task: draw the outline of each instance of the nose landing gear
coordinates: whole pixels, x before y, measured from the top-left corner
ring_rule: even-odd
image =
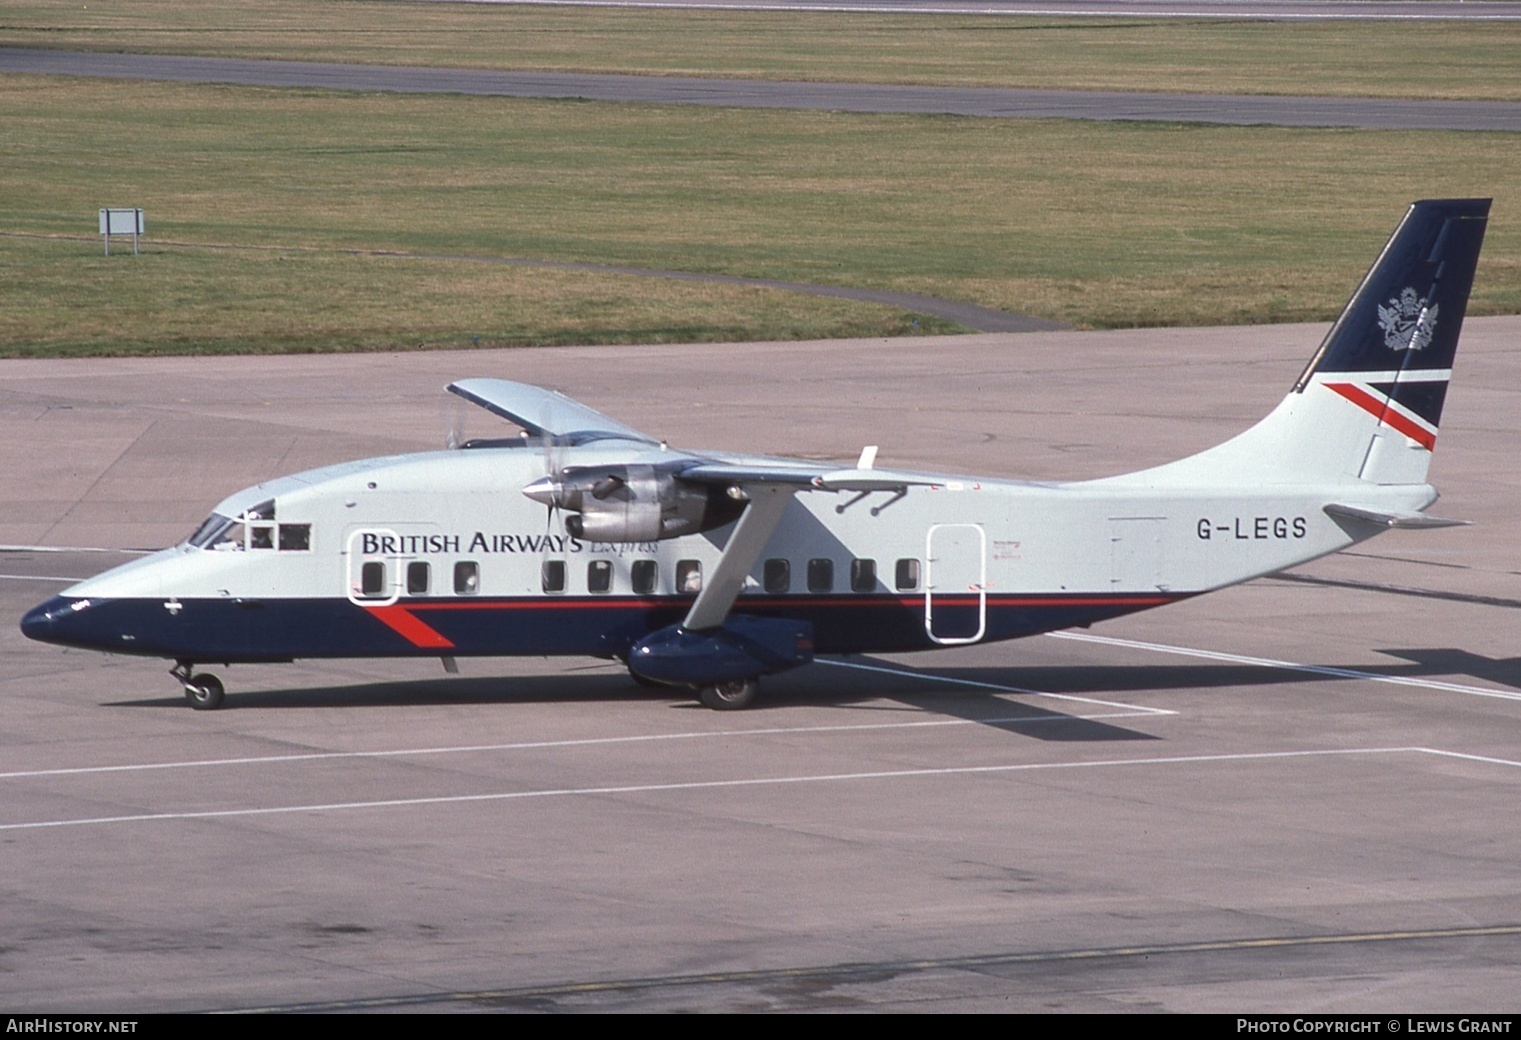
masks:
[[[171,675],[182,683],[189,706],[197,710],[215,710],[223,705],[225,690],[221,681],[211,673],[192,674],[194,666],[193,662],[179,660],[170,671]]]

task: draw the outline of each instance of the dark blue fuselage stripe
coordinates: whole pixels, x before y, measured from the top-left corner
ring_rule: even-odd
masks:
[[[688,598],[644,599],[582,597],[503,600],[404,600],[396,603],[450,643],[449,647],[417,645],[363,607],[345,599],[179,600],[171,612],[162,600],[97,600],[77,612],[61,597],[39,607],[22,624],[28,635],[51,642],[113,652],[213,662],[287,661],[296,658],[557,655],[623,656],[637,639],[682,620],[691,603]],[[818,653],[910,651],[938,646],[926,633],[922,597],[869,596],[743,597],[734,612],[811,622]],[[983,641],[997,641],[1091,623],[1185,598],[1176,594],[988,596]],[[936,597],[934,603],[936,632],[943,637],[970,636],[977,629],[977,599],[973,596]],[[44,623],[36,620],[47,611],[57,620]]]

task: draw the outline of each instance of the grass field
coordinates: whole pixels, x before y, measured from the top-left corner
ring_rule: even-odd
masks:
[[[106,258],[77,241],[0,240],[0,357],[333,352],[574,344],[744,341],[764,330],[766,338],[865,337],[956,331],[956,326],[882,307],[751,289],[484,264],[296,251],[153,249],[143,255]]]
[[[0,9],[0,45],[59,47],[386,63],[852,81],[1102,89],[1521,100],[1521,23],[1439,23],[1377,22],[1268,23],[1119,19],[1076,19],[634,10],[331,0],[245,0],[224,4],[170,0],[8,0]]]
[[[8,77],[0,78],[0,355],[382,349],[439,346],[877,336],[949,329],[945,323],[886,307],[752,288],[455,259],[468,257],[625,265],[927,293],[1095,327],[1329,319],[1412,198],[1483,194],[1497,198],[1472,312],[1521,312],[1521,135],[1085,123],[719,109]],[[1338,22],[1312,26],[633,11],[323,0],[251,0],[232,6],[169,0],[33,1],[0,7],[0,43],[391,62],[958,83],[1497,97],[1520,94],[1515,26]],[[101,257],[94,216],[102,205],[142,205],[150,224],[146,255]]]
[[[1481,193],[1499,198],[1475,293],[1475,314],[1521,309],[1521,136],[989,120],[342,93],[5,77],[0,86],[8,155],[0,168],[0,231],[55,237],[0,236],[0,353],[381,348],[448,344],[734,339],[893,334],[913,330],[912,318],[890,309],[777,292],[445,260],[406,260],[341,253],[354,249],[609,263],[925,292],[1096,327],[1330,318],[1412,198]],[[149,215],[149,254],[102,258],[94,224],[100,205],[141,205]],[[155,247],[164,240],[258,250]]]

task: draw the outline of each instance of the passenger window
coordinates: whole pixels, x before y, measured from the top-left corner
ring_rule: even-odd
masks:
[[[588,563],[587,583],[589,592],[596,593],[606,593],[610,591],[612,579],[612,565],[610,560],[595,560]]]
[[[877,584],[876,580],[875,561],[870,559],[854,559],[851,564],[851,589],[855,592],[870,592],[875,591]]]
[[[278,547],[280,551],[310,551],[311,524],[279,524],[278,529]]]
[[[676,581],[677,591],[682,594],[695,594],[700,593],[702,586],[702,569],[700,561],[692,560],[684,560],[677,563],[676,574]]]
[[[385,563],[378,561],[370,561],[363,564],[361,570],[361,596],[371,598],[386,596],[386,572]]]
[[[912,591],[918,589],[920,578],[920,562],[917,558],[898,559],[896,566],[896,588],[900,591]]]
[[[249,526],[249,545],[251,549],[274,549],[274,533],[272,525],[258,524]]]
[[[653,594],[656,590],[658,579],[658,563],[654,560],[635,560],[631,568],[631,578],[633,593],[641,595]]]
[[[566,565],[564,560],[544,560],[541,569],[541,582],[543,593],[561,593],[565,591],[566,583]]]
[[[430,584],[430,564],[421,560],[408,563],[406,574],[406,586],[408,595],[424,595],[428,593]]]
[[[809,561],[807,572],[807,587],[810,592],[819,593],[833,591],[833,561],[826,558],[816,558]]]
[[[467,595],[476,594],[479,590],[479,564],[474,561],[462,561],[456,563],[454,567],[454,590],[456,594]]]
[[[790,562],[785,559],[773,558],[765,561],[763,573],[763,588],[766,593],[785,593],[790,591]]]

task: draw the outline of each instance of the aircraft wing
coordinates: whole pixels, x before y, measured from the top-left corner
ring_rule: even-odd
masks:
[[[916,474],[867,468],[841,469],[825,464],[813,466],[798,461],[774,462],[767,460],[728,462],[708,460],[680,470],[679,480],[742,487],[750,500],[726,546],[719,563],[681,625],[690,632],[719,628],[741,592],[746,578],[761,555],[796,492],[808,490],[869,492],[890,491],[902,494],[908,485],[942,485],[945,479]],[[862,464],[870,462],[876,452],[872,448],[862,456]]]
[[[447,390],[520,426],[534,436],[549,436],[573,444],[602,439],[617,439],[654,444],[656,440],[570,398],[556,391],[517,382],[492,378],[471,378],[450,383]]]
[[[900,471],[872,469],[841,469],[824,462],[814,465],[798,462],[772,464],[768,462],[742,463],[704,461],[680,471],[680,479],[701,483],[752,485],[784,485],[802,490],[857,491],[899,490],[911,485],[942,486],[947,482],[945,477]]]
[[[779,524],[792,498],[799,491],[857,492],[890,491],[903,494],[909,485],[942,485],[946,479],[922,474],[873,469],[876,447],[868,447],[854,468],[843,469],[828,463],[811,464],[803,461],[757,458],[734,461],[697,457],[691,465],[681,465],[674,475],[681,482],[742,488],[748,503],[715,570],[685,617],[684,628],[699,631],[720,627],[744,585],[744,581]],[[491,378],[473,378],[452,382],[446,389],[520,426],[534,436],[548,436],[576,444],[605,439],[619,439],[652,445],[657,441],[558,392],[526,384]],[[560,494],[558,483],[543,492]]]

